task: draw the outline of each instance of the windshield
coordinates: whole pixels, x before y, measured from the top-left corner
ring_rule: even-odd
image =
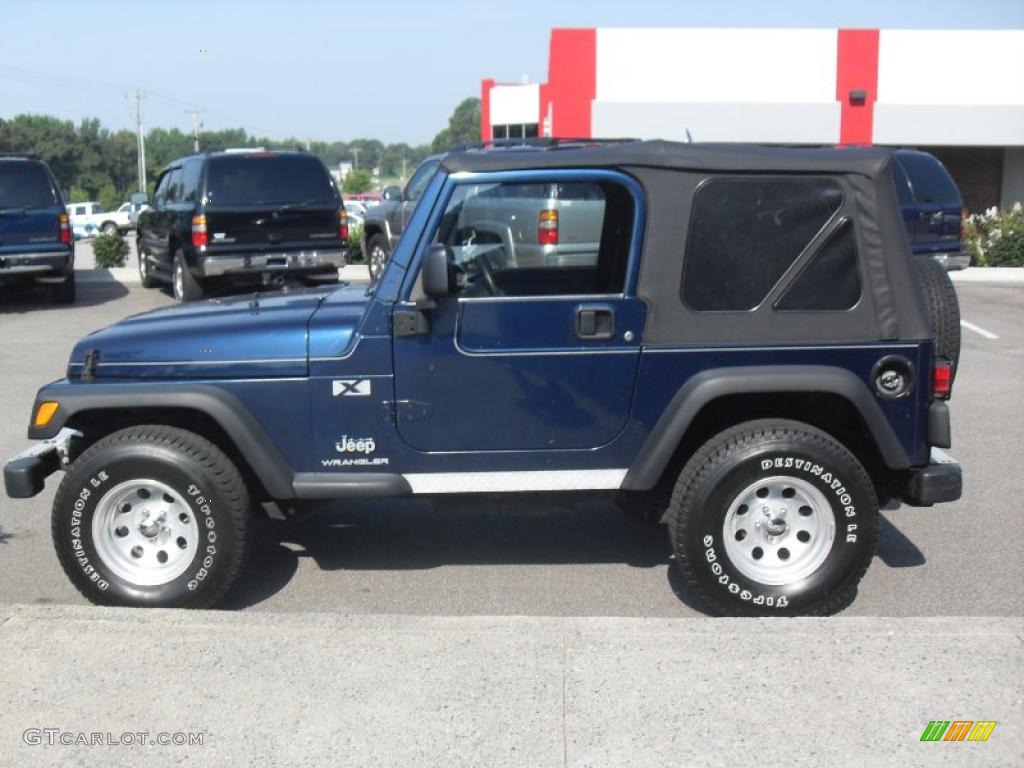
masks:
[[[206,187],[206,198],[209,203],[220,205],[240,205],[336,202],[337,196],[326,169],[318,158],[310,156],[267,155],[255,154],[212,158],[210,162]]]
[[[31,209],[49,207],[57,203],[57,198],[48,174],[42,165],[36,162],[10,161],[0,163],[0,209],[21,208]]]

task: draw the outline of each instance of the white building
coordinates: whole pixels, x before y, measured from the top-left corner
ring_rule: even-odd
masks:
[[[732,29],[676,28],[668,29],[553,29],[546,84],[500,84],[489,78],[482,83],[482,139],[530,136],[659,138],[708,142],[745,142],[799,144],[872,144],[921,147],[939,156],[956,179],[971,210],[1024,199],[1024,30]]]

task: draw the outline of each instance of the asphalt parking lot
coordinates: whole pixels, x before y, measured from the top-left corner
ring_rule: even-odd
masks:
[[[513,496],[499,503],[461,502],[381,501],[338,504],[300,523],[261,522],[248,572],[225,606],[253,611],[388,614],[684,617],[701,615],[701,607],[682,588],[671,565],[663,527],[629,520],[610,504],[593,502],[561,507],[541,506]],[[965,496],[959,503],[928,509],[901,508],[885,511],[879,552],[846,616],[1021,616],[1024,605],[1020,587],[1024,566],[1023,476],[1018,461],[1024,450],[1019,384],[1024,378],[1024,284],[959,283],[963,318],[981,330],[964,329],[963,357],[953,400],[954,453],[964,466]],[[172,303],[166,292],[108,281],[80,283],[78,304],[54,309],[44,295],[0,296],[0,459],[26,447],[25,428],[36,388],[61,376],[71,347],[82,335],[131,314]],[[26,502],[0,498],[0,603],[83,604],[62,573],[50,543],[49,510],[57,483],[52,480],[43,494]]]

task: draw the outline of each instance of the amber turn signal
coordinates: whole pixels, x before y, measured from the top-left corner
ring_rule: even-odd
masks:
[[[34,421],[35,427],[43,427],[49,424],[59,407],[59,403],[52,401],[45,401],[39,405]]]

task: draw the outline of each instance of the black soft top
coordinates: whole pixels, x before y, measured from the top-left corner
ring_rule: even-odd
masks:
[[[506,148],[498,150],[469,150],[453,152],[443,157],[442,166],[449,172],[472,171],[489,171],[576,167],[644,167],[694,171],[725,172],[746,172],[849,173],[874,178],[886,171],[892,151],[879,148],[804,148],[727,144],[697,144],[654,140],[588,144],[584,143],[557,145],[546,149],[526,148]]]

